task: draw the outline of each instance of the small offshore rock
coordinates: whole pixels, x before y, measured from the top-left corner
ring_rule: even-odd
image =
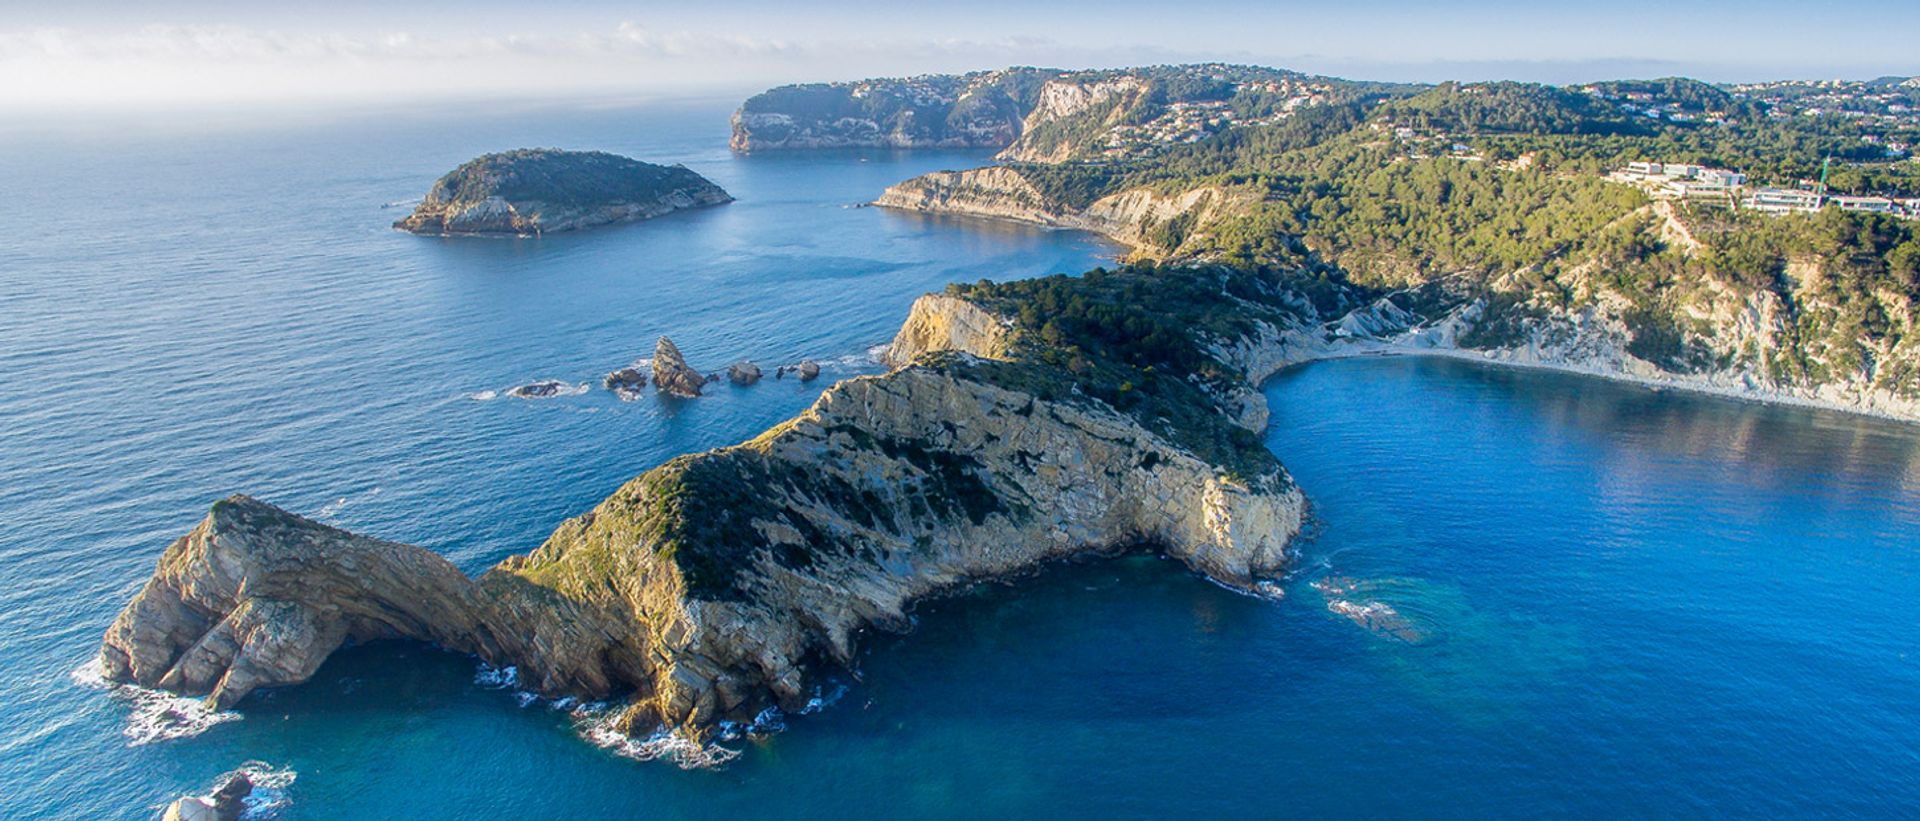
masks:
[[[603,385],[624,401],[634,401],[642,395],[650,382],[650,373],[637,365],[633,365],[609,373],[603,380]]]
[[[511,388],[506,395],[518,398],[526,399],[547,398],[558,396],[573,390],[574,386],[567,382],[559,380],[542,380]]]
[[[246,773],[236,773],[211,795],[206,797],[188,796],[177,799],[168,807],[163,816],[163,821],[238,821],[245,808],[244,800],[252,791],[253,786]]]
[[[821,369],[817,362],[809,359],[801,361],[795,369],[799,373],[799,378],[803,381],[809,381],[818,377]]]
[[[707,381],[699,372],[688,366],[679,349],[666,336],[661,336],[657,342],[653,362],[652,382],[657,388],[679,396],[691,398],[700,396],[703,383]]]
[[[728,377],[733,383],[746,385],[758,382],[762,377],[762,371],[757,365],[749,361],[744,360],[733,363],[728,369]]]

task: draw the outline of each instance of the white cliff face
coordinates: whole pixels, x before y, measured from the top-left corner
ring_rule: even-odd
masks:
[[[1004,357],[1010,343],[1010,332],[1005,322],[965,300],[940,294],[928,294],[915,301],[904,324],[884,353],[883,360],[890,366],[904,366],[921,353],[945,350],[964,351],[988,360]]]
[[[1251,202],[1250,195],[1213,185],[1170,194],[1142,187],[1105,196],[1078,210],[1053,203],[1014,169],[992,166],[968,171],[930,173],[890,187],[873,203],[877,206],[923,212],[1009,220],[1097,233],[1132,247],[1140,255],[1157,256],[1176,250],[1159,246],[1156,229],[1179,218],[1201,228]]]
[[[911,603],[972,581],[999,577],[1067,556],[1150,544],[1223,584],[1244,588],[1284,568],[1287,545],[1303,523],[1304,498],[1288,481],[1269,491],[1256,491],[1143,429],[1135,420],[1103,407],[1040,401],[1029,395],[912,365],[887,376],[854,379],[831,388],[814,407],[767,439],[745,446],[873,494],[872,510],[825,503],[811,494],[776,488],[758,502],[783,513],[763,524],[774,548],[755,557],[733,583],[749,595],[718,601],[686,600],[673,620],[684,624],[684,640],[665,650],[679,662],[655,684],[656,701],[635,707],[638,715],[660,715],[677,724],[703,724],[751,705],[754,692],[769,692],[789,707],[804,701],[805,659],[818,654],[848,664],[861,629],[904,626]],[[934,480],[925,463],[872,441],[954,455],[976,466],[985,489],[1004,502],[990,511],[928,516],[925,489]],[[785,545],[813,556],[804,567],[780,562]],[[808,544],[804,533],[837,533],[836,545]]]
[[[1090,120],[1085,123],[1074,123],[1084,130],[1102,130],[1117,124],[1131,108],[1144,100],[1150,92],[1150,86],[1144,79],[1132,76],[1121,76],[1095,80],[1065,79],[1050,80],[1042,87],[1037,103],[1022,124],[1020,137],[998,155],[997,159],[1028,162],[1060,162],[1071,158],[1080,147],[1074,140],[1048,140],[1049,126],[1066,126],[1069,120]]]
[[[1770,293],[1721,303],[1702,314],[1707,330],[1695,337],[1726,360],[1692,372],[1673,372],[1637,356],[1630,350],[1633,334],[1623,317],[1627,307],[1607,299],[1574,310],[1533,305],[1539,315],[1520,321],[1521,330],[1515,337],[1473,347],[1472,330],[1488,320],[1486,300],[1473,300],[1433,320],[1422,320],[1384,299],[1327,321],[1280,328],[1262,323],[1258,332],[1244,339],[1220,341],[1214,350],[1225,360],[1239,363],[1254,384],[1287,367],[1317,360],[1369,355],[1442,355],[1521,367],[1541,368],[1738,398],[1846,411],[1908,421],[1920,421],[1920,396],[1904,394],[1876,381],[1870,368],[1837,373],[1828,381],[1814,385],[1784,382],[1767,375],[1758,356],[1740,356],[1740,352],[1781,350],[1785,328],[1777,319],[1777,299]],[[1267,410],[1257,390],[1236,398],[1242,424],[1255,429],[1264,426]],[[1920,353],[1911,346],[1885,345],[1879,362],[1920,362]]]

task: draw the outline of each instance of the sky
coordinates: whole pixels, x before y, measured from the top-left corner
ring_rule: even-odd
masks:
[[[1920,1],[1821,3],[1756,0],[1565,2],[1561,0],[1392,0],[1233,2],[1214,0],[1011,2],[683,0],[676,2],[487,2],[307,0],[298,4],[261,0],[0,0],[0,109],[66,109],[385,101],[526,96],[736,93],[778,84],[1030,65],[1076,68],[1204,61],[1251,63],[1361,79],[1418,81],[1512,79],[1565,83],[1602,79],[1682,75],[1717,81],[1920,75]]]

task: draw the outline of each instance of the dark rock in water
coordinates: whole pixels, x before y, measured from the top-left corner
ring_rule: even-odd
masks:
[[[702,385],[708,380],[687,364],[679,349],[666,337],[662,335],[657,342],[653,362],[652,382],[657,388],[682,397],[697,397],[701,395]]]
[[[163,821],[237,821],[245,810],[244,799],[251,794],[253,786],[248,776],[244,772],[233,774],[224,784],[211,795],[206,797],[188,796],[176,800],[168,807],[163,816]]]
[[[762,371],[757,365],[749,361],[742,360],[731,365],[728,370],[728,376],[731,381],[737,384],[754,384],[762,378]]]
[[[820,367],[815,361],[808,359],[801,362],[795,369],[799,373],[799,378],[803,381],[809,381],[818,377],[820,373]]]
[[[733,200],[723,189],[683,166],[660,166],[601,152],[580,152],[551,149],[527,149],[480,156],[440,178],[412,214],[394,224],[396,228],[422,234],[489,234],[532,235],[647,219],[683,209],[723,204]]]
[[[636,365],[610,372],[603,380],[604,386],[626,402],[638,399],[650,384],[650,373]]]
[[[559,380],[541,380],[535,382],[515,387],[507,391],[507,395],[522,399],[548,398],[565,394],[573,391],[575,386],[567,382]]]

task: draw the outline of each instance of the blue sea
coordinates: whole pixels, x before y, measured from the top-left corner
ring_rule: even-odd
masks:
[[[386,642],[342,651],[306,685],[262,693],[219,715],[87,675],[98,637],[166,548],[220,496],[243,491],[342,527],[435,548],[472,573],[526,549],[634,475],[675,455],[744,439],[808,406],[823,383],[717,387],[704,399],[619,401],[596,383],[670,334],[697,367],[819,359],[832,379],[879,371],[869,352],[889,338],[914,297],[948,282],[1084,271],[1117,251],[1086,235],[854,207],[906,176],[986,162],[984,153],[868,152],[735,156],[725,149],[730,99],[456,106],[243,119],[13,124],[0,133],[0,378],[0,792],[7,817],[139,818],[245,764],[268,777],[252,815],[277,818],[1136,817],[1910,817],[1920,809],[1920,427],[1445,360],[1373,359],[1315,364],[1283,373],[1265,388],[1275,413],[1267,439],[1312,500],[1314,520],[1281,600],[1242,597],[1152,555],[1070,565],[923,606],[913,633],[870,641],[859,666],[777,734],[730,743],[741,755],[720,768],[689,770],[594,744],[579,707],[528,698],[464,656]],[[549,144],[686,164],[734,193],[738,203],[635,225],[530,240],[412,237],[388,228],[440,173],[483,151]],[[506,397],[508,387],[556,378],[586,389],[541,401]]]

